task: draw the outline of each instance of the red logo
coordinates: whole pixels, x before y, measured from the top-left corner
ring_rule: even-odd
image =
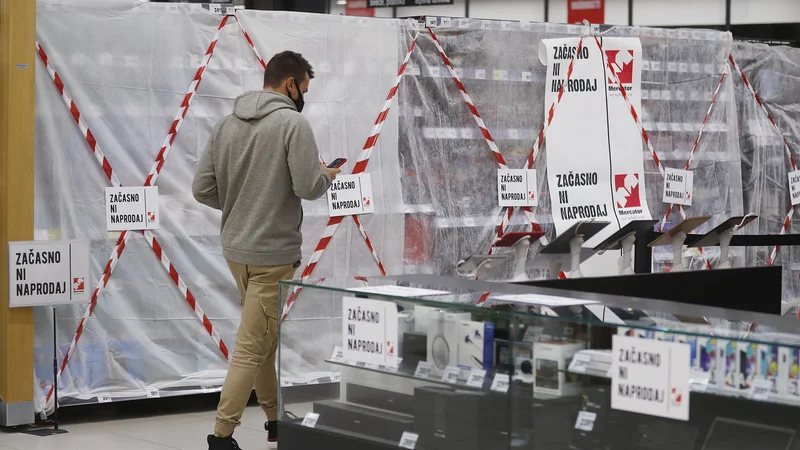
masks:
[[[671,397],[672,405],[675,406],[680,406],[682,402],[682,392],[676,388],[672,388]]]
[[[394,356],[395,352],[394,346],[392,345],[391,341],[387,341],[388,355],[393,356]]]
[[[365,205],[365,206],[369,206],[371,204],[371,200],[367,197],[363,197],[363,201]]]
[[[73,279],[73,292],[84,292],[85,288],[85,282],[84,277],[76,277],[74,278]]]
[[[634,50],[629,50],[625,51],[619,50],[606,50],[605,52],[609,64],[618,77],[621,84],[633,84],[633,70]],[[616,81],[611,76],[607,81],[610,84],[616,85]]]
[[[156,216],[155,212],[147,212],[148,222],[155,222],[156,218]]]
[[[628,208],[641,207],[640,191],[639,186],[639,174],[617,174],[614,176],[615,184],[615,199],[617,204],[617,208]]]

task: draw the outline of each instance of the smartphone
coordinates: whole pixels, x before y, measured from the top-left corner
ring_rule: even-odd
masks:
[[[347,159],[345,158],[338,158],[333,161],[326,166],[329,168],[339,168],[344,165],[347,161]]]

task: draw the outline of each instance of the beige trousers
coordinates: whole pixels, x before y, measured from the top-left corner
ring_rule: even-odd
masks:
[[[238,425],[254,385],[260,406],[266,414],[268,421],[278,420],[278,383],[275,362],[279,339],[278,331],[279,309],[279,280],[289,280],[294,276],[295,265],[275,266],[250,266],[229,261],[228,264],[236,282],[240,295],[242,306],[242,316],[228,373],[223,386],[216,416],[215,435],[219,437],[229,437]]]

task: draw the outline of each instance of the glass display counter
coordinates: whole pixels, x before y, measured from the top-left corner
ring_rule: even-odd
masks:
[[[308,341],[302,355],[280,351],[279,368],[287,362],[284,358],[300,358],[315,371],[315,379],[330,379],[330,389],[307,403],[281,404],[280,443],[282,450],[408,448],[431,450],[558,449],[763,450],[800,449],[800,322],[793,318],[676,303],[502,283],[491,283],[427,276],[368,279],[330,279],[323,282],[282,282],[281,298],[293,300],[281,329],[281,340]],[[293,322],[298,319],[319,320],[311,335],[298,336]],[[299,374],[281,372],[281,381],[296,380]]]

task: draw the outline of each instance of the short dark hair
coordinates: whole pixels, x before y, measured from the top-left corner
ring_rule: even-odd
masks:
[[[291,51],[284,51],[273,56],[268,63],[264,75],[264,87],[277,87],[286,79],[293,77],[298,85],[305,80],[305,75],[308,74],[309,79],[314,79],[314,73],[310,64],[301,54]]]

